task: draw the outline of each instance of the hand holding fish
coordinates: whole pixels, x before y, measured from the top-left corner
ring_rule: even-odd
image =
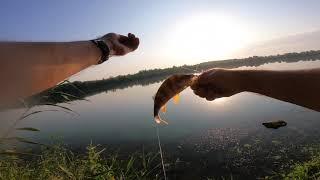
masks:
[[[271,71],[273,70],[240,70],[212,69],[201,74],[191,86],[195,94],[208,100],[213,100],[217,98],[231,96],[241,92],[251,92],[277,99],[312,109],[316,111],[320,111],[319,95],[320,89],[320,68],[316,69],[296,70]]]
[[[156,94],[154,98],[154,117],[156,122],[159,123],[163,122],[163,123],[167,124],[166,120],[161,119],[159,115],[159,110],[164,107],[167,102],[185,89],[190,86],[195,91],[193,92],[201,97],[204,97],[208,100],[213,100],[220,97],[227,97],[235,94],[241,92],[241,88],[243,84],[238,76],[234,73],[235,71],[231,70],[217,69],[213,69],[205,72],[199,75],[189,74],[180,74],[171,76],[162,83]]]
[[[210,101],[211,101],[218,98],[224,97],[228,97],[241,92],[245,89],[244,87],[245,83],[238,74],[237,76],[237,71],[235,70],[219,69],[211,69],[199,75],[199,76],[196,80],[191,86],[195,94]]]
[[[309,108],[320,112],[319,94],[320,88],[320,84],[315,82],[320,82],[320,69],[300,70],[283,71],[253,70],[239,70],[217,69],[211,69],[199,75],[187,74],[173,75],[164,81],[156,93],[154,101],[154,118],[157,123],[166,122],[160,118],[159,111],[169,100],[185,89],[190,86],[193,90],[195,94],[208,100],[211,101],[217,98],[228,97],[243,92],[251,92],[256,93]]]

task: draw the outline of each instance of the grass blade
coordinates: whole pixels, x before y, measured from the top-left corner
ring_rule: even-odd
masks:
[[[55,104],[49,103],[45,104],[44,105],[57,107],[63,109],[68,110],[66,111],[72,112],[78,115],[80,115],[78,113],[67,107]]]
[[[15,137],[13,138],[20,142],[29,144],[40,145],[44,145],[45,147],[45,144],[40,143],[29,140],[21,137]]]
[[[41,156],[36,154],[23,152],[18,152],[14,150],[2,150],[4,151],[0,151],[0,154],[3,155],[26,155],[37,156]]]
[[[60,91],[56,92],[53,92],[53,94],[58,94],[62,96],[63,98],[63,95],[70,97],[75,99],[80,100],[88,101],[89,103],[89,100],[79,97],[76,96],[71,94]]]
[[[133,166],[134,160],[135,160],[133,156],[132,155],[127,165],[126,173],[124,174],[127,174]]]
[[[35,111],[25,115],[21,116],[18,120],[21,120],[26,118],[32,115],[37,114],[42,112],[46,112],[51,111],[52,112],[57,111],[59,110],[38,110],[40,111]]]
[[[35,128],[29,127],[24,127],[22,128],[16,128],[16,130],[20,130],[29,131],[40,131],[40,130]]]
[[[62,171],[68,175],[71,180],[74,176],[72,173],[65,168],[60,165],[59,166],[59,167]]]

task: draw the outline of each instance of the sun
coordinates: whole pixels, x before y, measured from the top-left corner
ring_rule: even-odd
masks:
[[[249,32],[246,26],[236,19],[225,15],[219,15],[209,13],[201,14],[193,15],[177,22],[173,27],[169,34],[166,49],[170,56],[173,56],[182,60],[189,60],[189,63],[197,62],[205,60],[213,60],[221,58],[227,58],[232,53],[247,45],[251,39]]]

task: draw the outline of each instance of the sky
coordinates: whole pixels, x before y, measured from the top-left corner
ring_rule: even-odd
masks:
[[[228,1],[224,0],[157,0],[129,0],[125,1],[117,0],[32,0],[25,1],[16,0],[0,0],[0,40],[29,41],[65,41],[88,40],[98,37],[110,32],[125,34],[129,32],[136,34],[140,39],[141,44],[137,51],[126,56],[111,58],[109,62],[88,69],[76,76],[82,79],[100,79],[121,74],[133,73],[144,69],[168,67],[176,65],[199,63],[205,61],[223,59],[233,57],[233,52],[251,44],[296,34],[314,31],[320,29],[319,12],[320,1],[316,0],[269,0],[265,1],[241,0]]]

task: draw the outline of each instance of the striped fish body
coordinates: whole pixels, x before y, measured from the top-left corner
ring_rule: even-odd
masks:
[[[154,98],[154,115],[156,122],[160,122],[161,120],[158,114],[161,108],[162,107],[173,97],[188,87],[192,85],[195,80],[197,76],[192,74],[182,74],[180,75],[175,75],[171,76],[164,81],[159,88]]]

